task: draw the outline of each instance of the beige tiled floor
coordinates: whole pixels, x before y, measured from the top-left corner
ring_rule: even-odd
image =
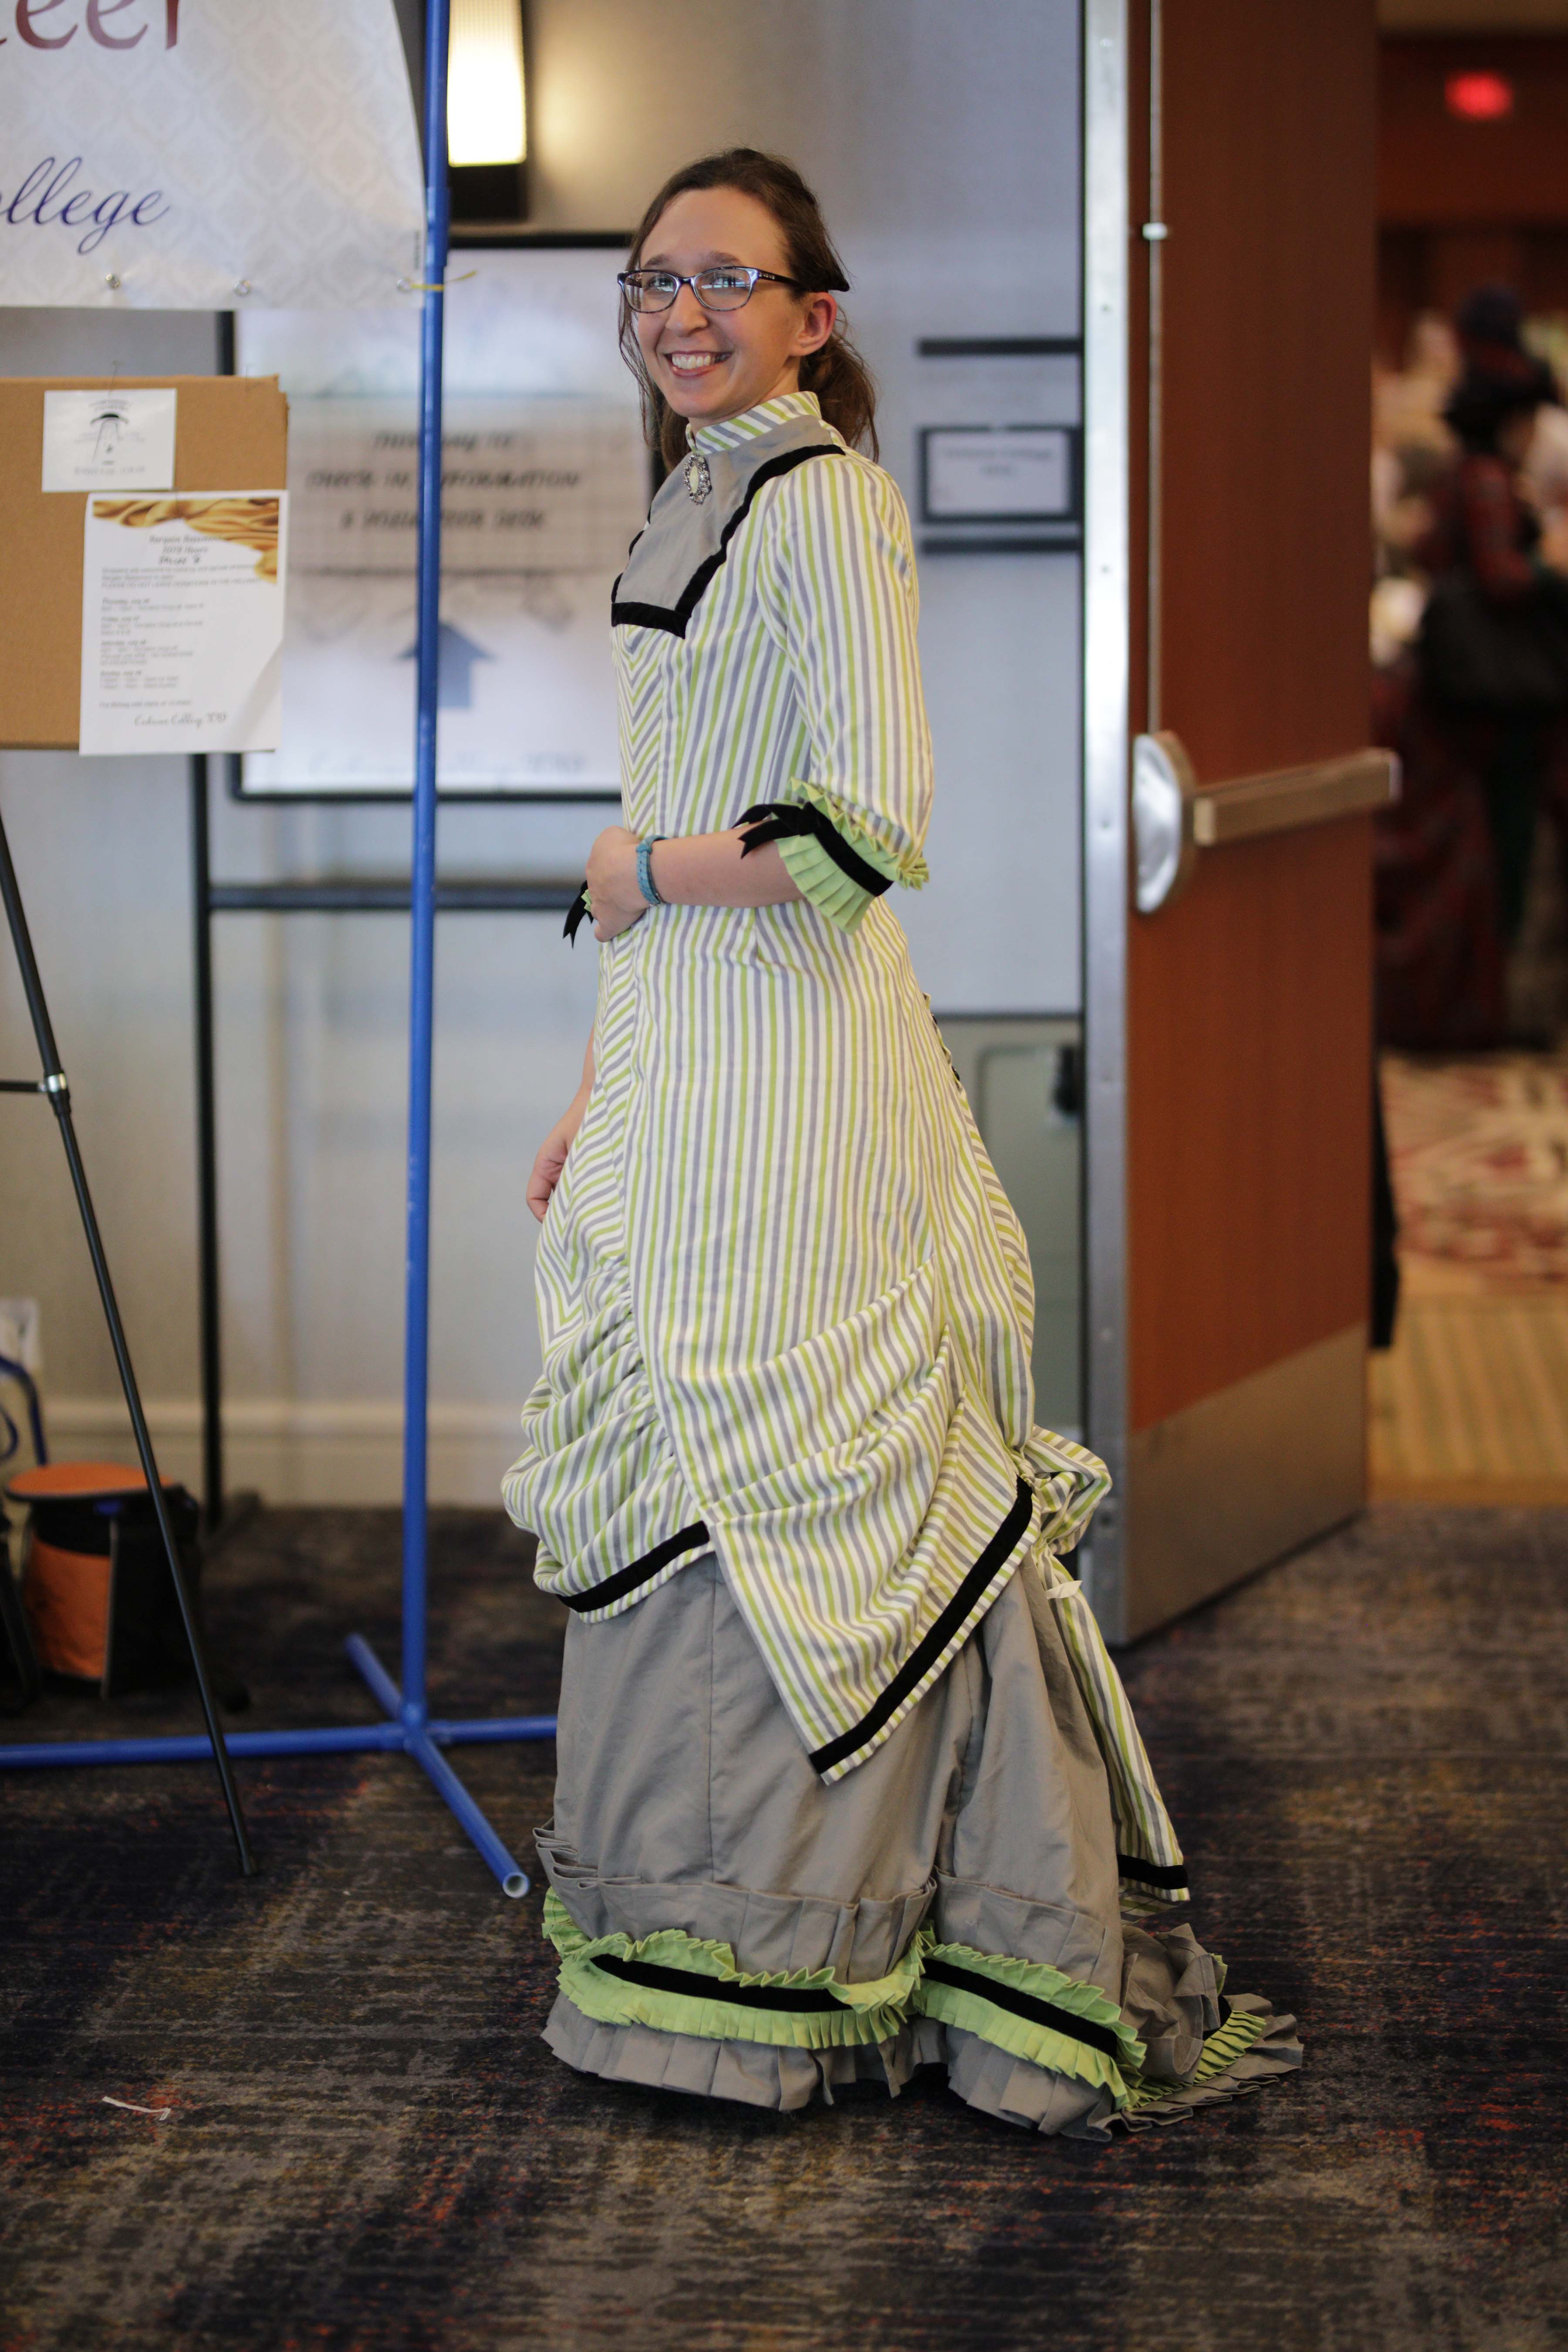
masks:
[[[1425,1295],[1416,1283],[1402,1304],[1394,1348],[1370,1361],[1370,1475],[1373,1495],[1454,1502],[1568,1503],[1568,1302],[1559,1295]]]

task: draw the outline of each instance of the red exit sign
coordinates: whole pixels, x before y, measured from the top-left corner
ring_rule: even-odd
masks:
[[[1489,71],[1468,71],[1450,75],[1444,87],[1447,111],[1460,119],[1474,121],[1494,121],[1507,118],[1514,112],[1515,96],[1513,84],[1501,74]]]

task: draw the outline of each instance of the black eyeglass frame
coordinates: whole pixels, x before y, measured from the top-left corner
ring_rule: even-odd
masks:
[[[674,278],[674,289],[667,303],[640,306],[643,313],[658,314],[673,308],[682,287],[689,287],[701,308],[710,315],[721,315],[742,308],[750,300],[759,282],[777,283],[801,292],[806,290],[794,278],[750,265],[712,265],[690,276],[662,269],[638,269],[617,273],[616,283],[634,315],[638,314],[640,307],[632,301],[627,282],[651,278]],[[744,276],[749,281],[747,291],[740,302],[713,308],[704,301],[698,281],[702,278],[720,275]]]

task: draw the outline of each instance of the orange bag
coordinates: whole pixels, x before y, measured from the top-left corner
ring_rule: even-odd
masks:
[[[179,1608],[142,1471],[121,1464],[62,1463],[30,1469],[8,1482],[7,1496],[30,1512],[23,1559],[22,1599],[38,1662],[45,1670],[97,1684],[103,1697],[167,1683],[190,1670]],[[197,1506],[183,1486],[163,1482],[185,1580],[194,1601],[199,1601],[200,1564]]]

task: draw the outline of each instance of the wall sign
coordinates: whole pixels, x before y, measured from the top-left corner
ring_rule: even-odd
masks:
[[[454,256],[447,295],[438,754],[440,789],[448,795],[524,797],[619,794],[618,734],[609,639],[610,590],[647,511],[650,478],[635,391],[616,348],[618,239],[595,247],[478,247]],[[239,324],[238,365],[279,375],[290,402],[290,574],[283,662],[283,723],[278,749],[240,762],[237,788],[244,796],[384,798],[412,790],[416,614],[417,320],[395,312],[331,320],[289,313],[245,315]]]
[[[932,426],[921,433],[921,488],[922,520],[935,524],[1038,524],[1076,522],[1079,510],[1077,428],[1060,425],[1009,425],[997,427]]]

